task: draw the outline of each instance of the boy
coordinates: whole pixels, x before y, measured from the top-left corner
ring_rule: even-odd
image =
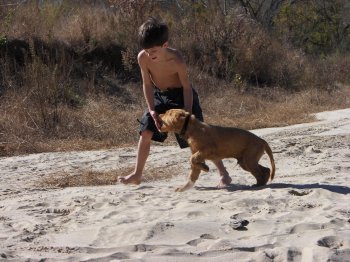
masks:
[[[126,184],[140,184],[144,167],[150,151],[151,140],[162,142],[166,139],[167,134],[159,131],[162,124],[159,115],[172,108],[181,108],[195,115],[197,119],[203,121],[202,111],[200,107],[197,93],[191,86],[187,73],[187,68],[183,58],[177,50],[173,49],[168,46],[168,28],[166,24],[160,22],[153,18],[149,18],[139,29],[139,39],[142,49],[138,55],[138,63],[141,70],[143,85],[143,90],[148,109],[144,114],[141,120],[140,137],[138,145],[136,165],[134,172],[125,177],[119,177],[120,182]],[[229,185],[232,181],[221,160],[213,163],[217,166],[220,173],[221,179],[218,187],[223,187]],[[189,147],[187,143],[180,135],[176,134],[176,138],[181,148]]]

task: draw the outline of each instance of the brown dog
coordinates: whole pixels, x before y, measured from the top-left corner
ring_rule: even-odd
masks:
[[[187,184],[176,189],[176,191],[184,191],[192,187],[198,178],[201,171],[209,171],[209,167],[205,164],[205,160],[211,160],[216,161],[221,159],[234,157],[238,160],[238,164],[245,170],[250,172],[257,180],[256,186],[264,186],[269,180],[273,180],[275,172],[275,165],[272,152],[267,142],[250,132],[242,129],[209,125],[196,119],[194,115],[191,115],[187,112],[181,109],[172,109],[160,115],[162,122],[161,132],[174,132],[182,135],[187,141],[192,151],[191,162],[191,170]],[[270,169],[257,164],[265,151],[270,159],[272,169],[270,174]]]

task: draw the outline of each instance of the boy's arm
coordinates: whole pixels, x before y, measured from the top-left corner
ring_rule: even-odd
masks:
[[[184,106],[184,110],[188,111],[186,112],[192,113],[193,97],[192,89],[191,84],[189,80],[186,63],[181,59],[181,61],[179,64],[178,72],[179,78],[183,88]]]
[[[143,83],[143,91],[146,102],[150,113],[155,122],[157,128],[160,129],[161,125],[161,122],[158,115],[155,111],[154,100],[154,96],[153,89],[154,89],[150,76],[147,66],[146,61],[147,57],[146,57],[144,52],[142,51],[141,51],[138,56],[138,62],[141,72],[142,79]]]

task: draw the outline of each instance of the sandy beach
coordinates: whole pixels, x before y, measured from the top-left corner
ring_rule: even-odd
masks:
[[[225,159],[224,163],[233,179],[231,186],[217,190],[219,176],[212,163],[208,162],[211,169],[208,173],[202,173],[194,188],[181,194],[173,191],[186,181],[189,170],[189,149],[182,150],[175,146],[153,145],[147,165],[152,171],[172,168],[177,172],[171,179],[158,181],[147,181],[147,169],[144,182],[138,186],[129,186],[118,184],[111,186],[56,188],[44,188],[38,184],[44,177],[61,172],[74,173],[83,170],[105,171],[116,170],[133,166],[136,156],[136,147],[97,151],[45,153],[0,158],[0,260],[7,261],[301,261],[350,261],[350,109],[315,114],[318,120],[310,123],[278,128],[261,129],[252,131],[266,140],[272,148],[277,168],[274,181],[259,189],[251,188],[256,179],[236,165],[236,159]],[[266,153],[261,163],[270,166]]]

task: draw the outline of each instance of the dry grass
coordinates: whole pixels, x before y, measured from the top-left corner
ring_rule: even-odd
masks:
[[[79,174],[72,174],[66,173],[52,174],[48,176],[43,178],[38,184],[42,187],[57,187],[61,188],[72,187],[95,186],[112,185],[116,183],[118,178],[118,173],[114,171],[102,172],[86,171]]]
[[[284,126],[306,122],[313,121],[314,119],[311,114],[322,111],[346,108],[350,107],[350,86],[339,86],[329,90],[312,88],[301,90],[296,92],[280,88],[255,88],[241,83],[218,81],[217,79],[205,76],[201,76],[198,72],[194,71],[191,73],[197,76],[194,80],[194,84],[198,89],[204,114],[205,121],[209,123],[227,126],[234,126],[249,129]]]
[[[8,155],[28,153],[46,152],[51,151],[84,150],[128,145],[132,141],[136,141],[138,137],[135,131],[139,126],[136,120],[137,112],[142,112],[141,105],[131,104],[126,108],[118,102],[118,99],[105,97],[94,97],[88,98],[84,104],[78,108],[73,108],[63,105],[59,105],[56,110],[59,112],[59,120],[53,125],[48,127],[42,119],[42,111],[38,108],[31,106],[31,102],[24,101],[25,97],[13,95],[10,99],[3,98],[4,103],[0,103],[0,109],[2,113],[0,116],[0,145],[2,145],[2,151],[0,148],[0,155]],[[48,119],[55,119],[55,114],[48,113]]]
[[[261,94],[236,94],[232,102],[232,93],[225,93],[223,97],[215,102],[226,107],[213,106],[211,102],[207,106],[207,112],[211,112],[207,118],[209,123],[224,125],[242,127],[240,128],[251,129],[284,126],[306,122],[315,121],[311,114],[322,111],[346,108],[350,106],[350,88],[342,90],[334,91],[330,93],[326,91],[314,90],[307,90],[296,93],[289,94],[283,90],[270,90]],[[332,95],[332,100],[329,99]]]
[[[137,85],[125,86],[125,90],[130,90],[130,102],[126,104],[118,98],[100,95],[87,97],[86,101],[78,108],[68,106],[61,104],[55,109],[59,114],[59,121],[49,128],[45,124],[40,107],[35,107],[25,94],[16,92],[7,97],[0,98],[0,112],[0,155],[5,156],[30,153],[79,150],[86,150],[137,145],[139,125],[136,120],[141,117],[145,107],[141,87]],[[228,126],[234,126],[249,129],[283,126],[315,120],[309,114],[321,111],[348,108],[350,104],[350,88],[345,86],[331,91],[314,89],[292,92],[278,88],[274,89],[250,88],[244,91],[237,89],[233,83],[229,84],[210,78],[200,79],[198,74],[194,82],[199,94],[206,123]],[[174,140],[170,139],[167,144],[175,144]],[[48,113],[48,117],[57,117]]]
[[[39,181],[39,187],[49,188],[56,187],[54,188],[79,187],[96,186],[115,185],[118,181],[118,176],[125,176],[131,173],[134,167],[128,167],[123,169],[102,172],[92,171],[82,171],[77,173],[71,174],[66,172],[64,173],[51,174],[43,178]],[[173,177],[178,174],[178,170],[173,167],[164,167],[160,168],[150,168],[146,169],[146,174],[143,178],[143,180],[148,182],[171,179]]]

